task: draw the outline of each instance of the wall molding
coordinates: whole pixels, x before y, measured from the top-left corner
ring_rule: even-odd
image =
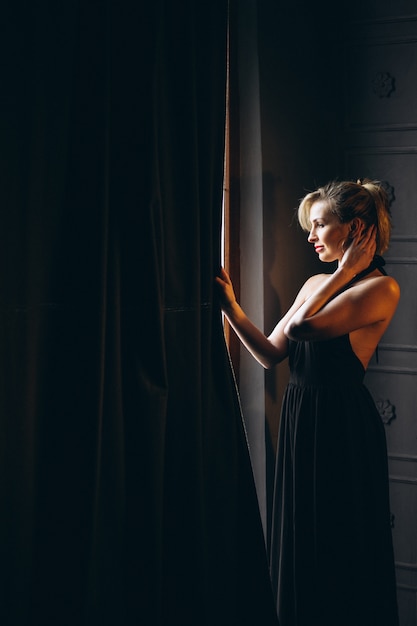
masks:
[[[371,146],[373,147],[353,148],[349,148],[345,150],[345,155],[353,155],[357,154],[362,155],[372,155],[377,154],[375,155],[383,154],[381,155],[390,154],[411,154],[409,155],[417,154],[417,146],[408,146],[404,147],[398,146],[387,146],[383,147]]]
[[[409,235],[393,235],[389,238],[391,242],[406,243],[417,243],[417,236]]]
[[[416,586],[406,585],[401,583],[397,583],[397,589],[404,591],[415,593],[417,592],[417,588]]]
[[[366,26],[375,25],[391,25],[407,23],[417,21],[417,14],[411,14],[408,16],[404,15],[400,16],[390,16],[378,18],[373,18],[354,20],[348,20],[348,23],[353,26],[357,26],[362,25]]]
[[[417,375],[417,368],[412,368],[392,366],[370,365],[367,370],[367,372],[382,373],[386,373],[398,375],[403,375],[401,374],[410,375]]]
[[[395,36],[390,35],[378,34],[372,35],[371,33],[369,36],[362,38],[348,40],[345,45],[346,49],[354,47],[359,47],[370,48],[374,46],[391,45],[412,44],[417,43],[417,38],[415,35],[399,34]]]
[[[412,345],[402,344],[397,344],[382,343],[378,344],[378,350],[381,351],[388,351],[409,352],[417,352],[417,345],[411,344]]]
[[[417,487],[417,478],[407,477],[408,476],[391,475],[390,473],[389,478],[389,482],[393,483],[404,484],[415,486]]]
[[[399,131],[403,132],[417,130],[417,123],[401,124],[366,124],[350,123],[350,122],[345,124],[345,128],[344,129],[347,134],[351,132],[356,132],[358,131],[366,133],[369,132],[395,132]]]
[[[385,259],[386,265],[412,265],[417,264],[417,257],[391,257],[387,258],[387,256]]]
[[[396,454],[388,454],[389,461],[390,460],[395,461],[408,462],[412,462],[417,463],[417,455]]]
[[[413,571],[417,571],[417,563],[409,563],[397,561],[395,561],[395,567],[402,570]]]

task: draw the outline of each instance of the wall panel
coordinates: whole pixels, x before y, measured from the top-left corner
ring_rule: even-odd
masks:
[[[389,194],[393,228],[391,245],[385,256],[387,272],[396,278],[401,288],[401,300],[391,325],[382,339],[378,351],[370,364],[365,380],[378,406],[386,431],[389,461],[391,508],[401,626],[415,626],[417,622],[417,327],[417,48],[416,4],[405,0],[397,3],[382,2],[351,3],[354,13],[348,26],[344,58],[344,150],[345,176],[350,179],[369,177],[383,181]]]

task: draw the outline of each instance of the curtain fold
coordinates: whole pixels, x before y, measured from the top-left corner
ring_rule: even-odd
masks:
[[[255,489],[241,416],[213,289],[213,278],[219,263],[224,138],[227,2],[219,0],[206,6],[157,0],[148,4],[129,2],[17,2],[5,12],[7,51],[13,63],[5,70],[1,114],[0,288],[1,342],[0,373],[1,623],[7,626],[132,626],[203,626],[276,624]]]

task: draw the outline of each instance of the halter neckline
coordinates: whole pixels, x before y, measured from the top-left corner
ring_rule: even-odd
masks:
[[[380,255],[375,255],[372,261],[369,266],[354,277],[345,287],[343,291],[348,288],[357,281],[369,274],[374,270],[377,269],[384,275],[387,275],[387,273],[383,267],[385,265],[385,261]],[[375,349],[375,355],[377,364],[379,361],[379,357],[378,344]]]
[[[347,284],[345,288],[349,287],[352,284],[369,274],[377,268],[382,274],[387,275],[386,271],[382,268],[385,264],[385,260],[380,255],[375,255],[372,261],[368,267],[364,270],[359,273]]]

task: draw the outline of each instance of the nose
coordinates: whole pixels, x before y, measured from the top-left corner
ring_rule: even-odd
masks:
[[[312,243],[314,241],[317,239],[317,236],[316,236],[314,227],[312,227],[309,233],[308,238],[308,242]]]

